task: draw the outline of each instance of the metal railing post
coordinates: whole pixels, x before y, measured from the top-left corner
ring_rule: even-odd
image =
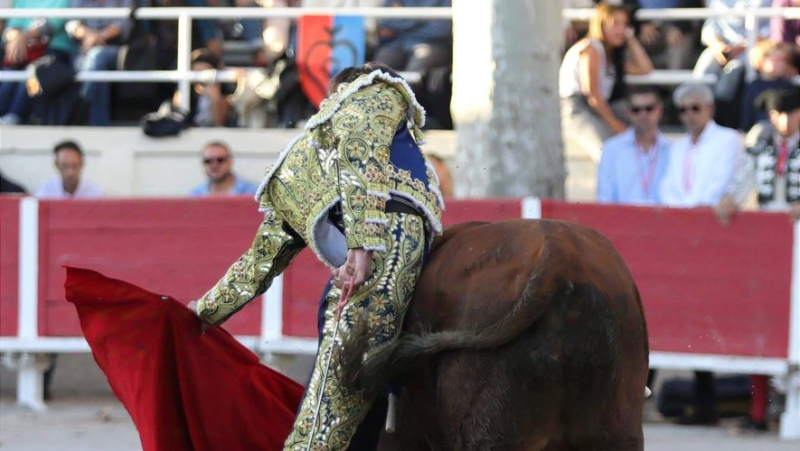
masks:
[[[178,18],[178,42],[177,69],[180,79],[178,83],[178,88],[180,95],[180,107],[188,112],[190,106],[190,96],[191,84],[188,77],[188,74],[191,68],[192,28],[192,19],[188,12],[181,12]]]
[[[746,69],[746,79],[748,82],[756,79],[757,75],[757,71],[749,62],[749,53],[754,47],[758,39],[758,21],[752,11],[748,11],[745,17],[745,25],[747,46],[744,51],[744,62]]]

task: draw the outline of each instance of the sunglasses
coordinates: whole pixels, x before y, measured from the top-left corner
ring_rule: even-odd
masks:
[[[636,114],[638,114],[643,111],[649,113],[653,112],[655,110],[656,106],[655,104],[647,104],[649,105],[644,105],[640,106],[636,105],[631,105],[630,108],[631,113]]]
[[[204,164],[207,165],[214,163],[220,164],[226,161],[227,161],[228,157],[218,157],[214,158],[204,158],[203,161]]]
[[[692,104],[694,105],[682,106],[678,107],[678,110],[680,114],[684,114],[688,111],[692,111],[693,113],[697,113],[701,111],[702,110],[702,106],[697,104]]]

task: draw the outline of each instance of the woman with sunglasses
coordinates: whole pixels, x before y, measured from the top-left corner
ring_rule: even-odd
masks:
[[[600,3],[590,22],[588,35],[570,48],[564,56],[559,75],[559,89],[561,100],[561,114],[565,153],[576,155],[589,155],[595,162],[599,161],[603,141],[624,131],[627,127],[620,114],[615,114],[609,102],[615,86],[624,74],[643,75],[653,71],[653,64],[629,27],[630,15],[623,7]]]

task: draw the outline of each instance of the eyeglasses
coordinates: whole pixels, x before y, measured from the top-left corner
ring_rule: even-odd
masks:
[[[210,165],[214,163],[220,164],[226,161],[227,161],[228,157],[226,155],[226,157],[206,158],[203,159],[203,163],[206,165]]]
[[[649,113],[653,112],[655,110],[656,106],[655,104],[647,104],[649,105],[644,105],[640,106],[636,105],[631,105],[630,108],[631,113],[636,114],[638,114],[643,111]]]
[[[684,114],[688,111],[692,111],[693,113],[697,113],[701,111],[702,110],[702,106],[697,104],[694,104],[690,105],[677,107],[680,114]]]

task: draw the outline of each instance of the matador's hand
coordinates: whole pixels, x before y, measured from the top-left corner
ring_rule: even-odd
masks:
[[[333,271],[334,278],[333,284],[342,290],[342,295],[336,309],[339,314],[347,303],[347,299],[351,293],[365,282],[368,274],[370,273],[372,261],[372,251],[367,251],[362,248],[356,248],[348,250],[347,259],[344,265]]]

